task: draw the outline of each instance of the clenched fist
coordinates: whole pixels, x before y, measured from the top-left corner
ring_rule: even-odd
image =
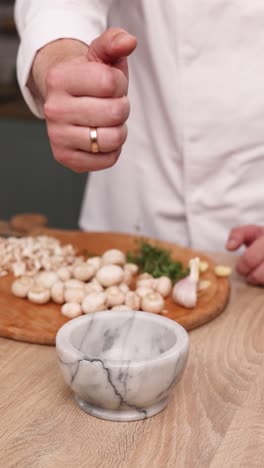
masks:
[[[227,246],[228,250],[237,250],[240,246],[245,245],[247,248],[244,254],[238,259],[236,268],[238,273],[244,276],[249,283],[256,285],[264,285],[264,227],[253,225],[246,225],[232,229],[227,242]]]
[[[77,41],[66,40],[53,42],[41,50],[34,63],[32,74],[33,92],[40,95],[44,102],[44,110],[51,147],[56,160],[60,163],[76,172],[95,171],[111,167],[117,160],[127,136],[126,121],[129,114],[129,102],[127,97],[128,85],[128,73],[127,56],[132,53],[136,46],[136,39],[123,30],[117,29],[109,29],[98,38],[93,41],[89,47]],[[99,153],[92,153],[90,130],[93,126],[97,128]],[[64,56],[64,47],[67,52]]]

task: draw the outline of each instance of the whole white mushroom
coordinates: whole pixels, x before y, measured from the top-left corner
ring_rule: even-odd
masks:
[[[51,288],[51,298],[53,301],[54,302],[58,304],[63,304],[64,302],[64,288],[65,290],[64,282],[62,281],[57,281],[56,284],[55,282]]]
[[[27,297],[27,295],[34,282],[33,278],[25,276],[26,277],[21,277],[13,282],[12,286],[11,287],[11,291],[16,297],[23,298]]]
[[[143,311],[155,313],[161,313],[164,308],[164,300],[162,296],[158,293],[157,292],[153,292],[143,297],[141,304],[141,308]]]
[[[85,292],[88,294],[94,292],[101,292],[105,290],[96,278],[93,278],[90,282],[86,283],[85,284]]]
[[[37,285],[33,285],[28,292],[27,296],[30,302],[32,302],[38,304],[45,304],[49,302],[51,297],[50,292],[50,290],[41,286]]]
[[[144,286],[143,286],[136,288],[136,290],[135,291],[139,297],[142,298],[149,294],[153,293],[155,291],[152,288]]]
[[[125,273],[127,271],[131,273],[133,275],[137,274],[138,273],[138,269],[139,269],[138,265],[133,263],[127,263],[124,265],[124,269]]]
[[[100,311],[106,309],[106,294],[103,292],[96,292],[87,295],[82,302],[82,310],[85,314]]]
[[[74,288],[66,287],[64,291],[64,301],[67,302],[82,303],[83,300],[86,294],[84,288]]]
[[[83,289],[85,288],[85,284],[84,282],[77,279],[71,279],[65,282],[65,287],[68,288],[83,288]]]
[[[101,266],[102,265],[102,261],[101,257],[97,256],[93,256],[95,257],[89,257],[86,262],[87,264],[92,265],[95,269],[95,271],[99,271],[98,270]]]
[[[73,277],[78,280],[83,281],[87,281],[94,277],[96,271],[95,267],[91,264],[89,264],[84,262],[77,265],[73,268]]]
[[[139,310],[140,308],[141,299],[137,293],[133,291],[130,291],[126,294],[125,299],[125,305],[129,306],[132,310]]]
[[[43,271],[39,273],[38,273],[35,278],[35,283],[38,285],[43,287],[44,288],[50,289],[54,283],[56,283],[58,280],[59,279],[57,273],[56,273],[53,271]]]
[[[109,264],[110,265],[105,265],[103,266],[98,270],[96,274],[96,278],[102,286],[107,287],[120,284],[123,280],[124,276],[124,272],[122,268],[121,267],[117,265]]]
[[[57,273],[59,280],[64,281],[66,281],[70,279],[72,275],[72,268],[70,267],[65,266],[58,269]]]
[[[125,295],[120,289],[118,286],[111,286],[105,290],[106,298],[106,305],[111,308],[111,307],[118,306],[124,304],[125,296]]]
[[[69,318],[74,318],[79,316],[82,315],[82,311],[81,306],[79,303],[69,302],[70,303],[66,303],[62,306],[61,311],[62,315],[63,315]]]
[[[126,257],[124,253],[121,250],[117,249],[112,249],[105,251],[103,255],[102,256],[102,261],[103,265],[111,264],[115,265],[119,265],[123,266],[124,265],[126,261]]]
[[[155,281],[154,285],[155,291],[162,295],[164,297],[168,297],[172,290],[172,282],[170,278],[166,276],[162,276],[158,278]]]

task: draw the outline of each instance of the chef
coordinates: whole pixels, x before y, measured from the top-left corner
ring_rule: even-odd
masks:
[[[91,172],[84,197],[79,224],[85,230],[111,230],[147,235],[204,250],[223,250],[226,242],[230,251],[246,244],[246,248],[238,261],[237,268],[251,283],[264,284],[264,196],[264,5],[262,0],[73,0],[16,0],[15,17],[21,40],[18,56],[18,78],[25,100],[36,115],[46,119],[49,137],[55,160],[77,172]],[[128,55],[130,73],[128,90]]]

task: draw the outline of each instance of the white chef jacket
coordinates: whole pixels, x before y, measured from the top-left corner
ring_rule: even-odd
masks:
[[[90,174],[81,210],[80,225],[85,230],[110,230],[148,235],[201,249],[223,250],[229,231],[233,226],[249,223],[264,223],[264,0],[44,0],[17,0],[15,13],[21,41],[18,57],[18,78],[24,97],[34,113],[42,117],[43,113],[26,86],[31,65],[37,50],[50,41],[64,37],[76,38],[88,44],[108,27],[115,26],[126,29],[138,38],[138,47],[130,58],[130,92],[131,112],[128,123],[129,134],[119,161],[113,168]]]

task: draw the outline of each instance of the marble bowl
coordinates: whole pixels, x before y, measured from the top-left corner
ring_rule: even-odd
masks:
[[[115,421],[129,421],[143,419],[153,416],[165,408],[168,401],[168,396],[182,375],[187,361],[189,345],[189,336],[183,327],[174,321],[158,315],[139,311],[104,311],[79,317],[70,321],[61,327],[57,334],[56,341],[56,349],[60,367],[66,382],[71,388],[75,394],[75,398],[81,409],[94,416],[104,419]]]

